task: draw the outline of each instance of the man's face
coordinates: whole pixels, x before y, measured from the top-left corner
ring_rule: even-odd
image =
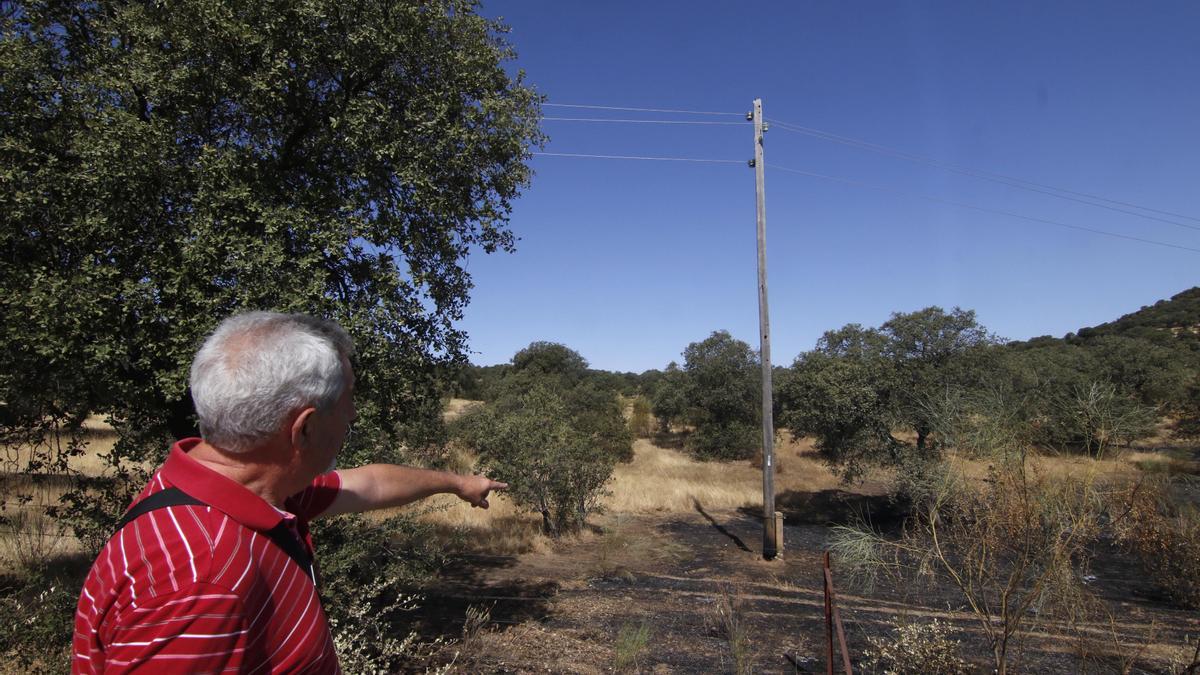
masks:
[[[341,395],[332,408],[324,411],[318,410],[311,417],[309,423],[309,447],[305,448],[305,467],[315,475],[332,470],[335,466],[337,455],[349,437],[351,426],[356,416],[353,398],[355,378],[348,360],[343,359],[343,366],[348,378]]]

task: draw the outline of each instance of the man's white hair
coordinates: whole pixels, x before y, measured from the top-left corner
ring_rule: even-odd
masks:
[[[349,378],[342,361],[353,353],[353,343],[345,331],[333,321],[305,315],[267,312],[252,312],[232,316],[222,321],[199,349],[190,369],[190,386],[202,436],[211,445],[230,452],[243,452],[258,446],[278,431],[287,416],[297,410],[311,406],[324,411],[339,399]]]

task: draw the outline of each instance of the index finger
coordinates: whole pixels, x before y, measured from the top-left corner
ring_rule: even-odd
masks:
[[[510,486],[506,483],[488,479],[490,480],[489,490],[505,490]]]

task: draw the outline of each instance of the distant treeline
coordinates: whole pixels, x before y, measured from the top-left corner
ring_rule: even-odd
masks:
[[[851,324],[825,333],[813,349],[799,354],[789,367],[775,367],[774,417],[777,428],[816,437],[819,449],[850,475],[876,459],[899,456],[906,448],[925,453],[958,439],[971,412],[986,408],[990,417],[998,410],[1025,420],[1036,444],[1095,452],[1149,435],[1165,417],[1178,435],[1200,433],[1200,291],[1199,286],[1103,325],[1080,329],[1061,338],[1045,336],[1008,343],[979,324],[972,310],[932,308],[895,314],[878,328]],[[759,370],[757,350],[724,331],[717,331],[683,349],[683,361],[637,374],[590,369],[580,354],[561,344],[533,343],[509,364],[467,367],[456,373],[450,386],[452,396],[480,400],[494,400],[517,371],[553,372],[566,368],[596,389],[650,402],[661,432],[686,432],[688,447],[701,457],[746,458],[759,451]]]

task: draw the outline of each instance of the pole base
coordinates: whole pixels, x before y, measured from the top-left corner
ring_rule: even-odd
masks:
[[[780,557],[784,547],[784,542],[783,513],[776,511],[773,518],[767,520],[764,524],[763,558],[766,560],[772,560]]]

